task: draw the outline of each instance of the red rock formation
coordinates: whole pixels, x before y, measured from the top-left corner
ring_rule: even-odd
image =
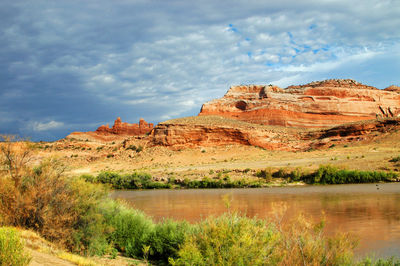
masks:
[[[149,133],[154,127],[152,123],[148,123],[144,120],[140,118],[139,124],[133,124],[122,122],[119,116],[115,121],[111,129],[108,124],[100,126],[96,131],[82,132],[73,132],[65,138],[71,138],[83,140],[87,140],[86,139],[94,141],[108,142],[123,139],[129,136],[140,136]]]
[[[215,146],[235,144],[250,145],[273,150],[300,150],[304,147],[309,147],[310,138],[308,137],[308,142],[304,140],[300,142],[295,140],[303,139],[301,130],[253,124],[216,116],[197,116],[166,121],[159,124],[155,127],[150,136],[153,145],[169,146],[175,149],[203,146]]]
[[[396,86],[392,86],[384,90],[380,90],[374,87],[361,84],[353,80],[327,80],[298,86],[290,86],[284,89],[270,85],[259,85],[237,86],[231,87],[224,97],[204,104],[199,115],[216,115],[259,124],[270,125],[275,125],[304,128],[329,127],[351,122],[374,119],[378,117],[398,117],[400,113],[400,92]]]
[[[99,134],[106,134],[124,135],[133,136],[142,135],[148,133],[153,129],[154,125],[151,123],[147,123],[144,119],[140,119],[139,124],[134,124],[136,123],[130,124],[131,123],[122,122],[120,117],[118,117],[115,121],[111,129],[108,124],[100,126],[95,132]]]
[[[344,144],[355,141],[371,140],[382,133],[391,132],[397,132],[400,128],[400,118],[394,119],[370,120],[346,124],[335,127],[320,130],[310,129],[288,128],[276,126],[259,125],[216,116],[199,116],[172,120],[160,123],[155,127],[150,136],[153,145],[167,146],[176,149],[204,146],[216,146],[236,144],[255,146],[271,150],[302,151],[313,149],[330,147],[333,144]]]

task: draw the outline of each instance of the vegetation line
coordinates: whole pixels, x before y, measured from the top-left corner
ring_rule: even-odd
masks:
[[[395,172],[373,171],[366,171],[339,169],[329,165],[323,165],[313,172],[306,172],[299,168],[289,171],[290,170],[281,169],[274,171],[270,169],[261,170],[255,173],[257,180],[248,179],[244,178],[236,180],[232,180],[228,175],[211,178],[205,177],[199,180],[191,180],[186,178],[182,180],[171,177],[164,182],[160,181],[154,181],[151,175],[148,173],[135,172],[130,174],[122,174],[106,171],[101,173],[96,176],[86,174],[81,176],[85,181],[95,183],[110,184],[113,189],[143,189],[188,188],[254,188],[268,186],[273,182],[275,178],[283,179],[285,183],[298,182],[300,181],[309,184],[338,184],[361,183],[388,182],[393,182],[398,181],[398,176]]]

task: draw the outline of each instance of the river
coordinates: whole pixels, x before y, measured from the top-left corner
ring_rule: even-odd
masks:
[[[251,189],[211,189],[120,191],[113,192],[113,197],[123,199],[134,207],[143,211],[157,220],[165,218],[170,218],[195,222],[212,215],[218,215],[227,211],[227,201],[231,211],[238,211],[250,217],[269,218],[275,217],[277,210],[285,209],[283,218],[287,220],[302,213],[316,221],[320,220],[323,214],[326,218],[326,231],[328,235],[338,232],[350,232],[358,237],[360,242],[355,254],[362,256],[374,254],[378,257],[400,256],[400,183],[386,183],[384,184],[365,184],[314,186],[282,187]],[[224,195],[229,200],[223,200]]]

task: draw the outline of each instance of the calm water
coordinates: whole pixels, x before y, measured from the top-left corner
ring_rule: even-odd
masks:
[[[275,209],[285,206],[286,210],[284,218],[288,219],[301,213],[311,217],[317,221],[324,212],[327,221],[326,226],[327,233],[344,232],[350,232],[358,236],[360,244],[356,252],[359,256],[373,253],[380,257],[400,256],[400,183],[386,184],[338,185],[248,189],[214,189],[123,191],[114,192],[113,197],[123,199],[130,203],[133,207],[142,210],[156,220],[166,218],[183,219],[194,222],[211,215],[217,215],[226,211],[227,209],[222,197],[228,194],[231,199],[231,210],[239,211],[249,216],[256,216],[260,218],[272,217]]]

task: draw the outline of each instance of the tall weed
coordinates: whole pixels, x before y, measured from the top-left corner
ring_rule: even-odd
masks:
[[[14,228],[2,227],[0,229],[0,266],[19,266],[28,265],[31,259],[30,255],[24,251],[24,245],[17,231]]]

